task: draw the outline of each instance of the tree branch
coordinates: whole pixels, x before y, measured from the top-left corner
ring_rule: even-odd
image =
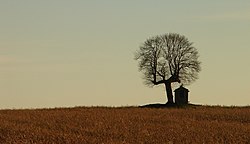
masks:
[[[162,84],[166,82],[166,80],[161,80],[159,81],[150,81],[155,85],[157,85]]]

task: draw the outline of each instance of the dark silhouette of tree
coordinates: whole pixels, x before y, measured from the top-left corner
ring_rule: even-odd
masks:
[[[201,69],[200,65],[200,61],[198,61],[198,57],[199,57],[197,49],[193,47],[193,43],[188,40],[185,36],[175,33],[171,33],[162,35],[152,37],[148,39],[141,45],[139,49],[135,54],[135,58],[139,63],[139,71],[143,72],[146,85],[152,86],[161,84],[165,85],[168,102],[166,103],[173,104],[173,96],[171,84],[175,82],[186,84],[189,84],[198,78],[198,73]]]

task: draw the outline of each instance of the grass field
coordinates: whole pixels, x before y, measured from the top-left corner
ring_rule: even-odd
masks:
[[[110,144],[115,143],[151,143],[155,144],[196,143],[227,144],[246,143],[250,143],[250,107],[243,108],[235,107],[228,108],[224,107],[217,107],[196,106],[185,108],[140,108],[136,107],[126,108],[116,108],[94,107],[86,108],[82,107],[70,108],[43,109],[25,110],[0,110],[0,144],[11,143],[66,143],[70,144],[95,143],[105,143]]]

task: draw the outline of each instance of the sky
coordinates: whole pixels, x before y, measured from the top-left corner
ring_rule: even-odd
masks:
[[[150,88],[143,84],[142,74],[138,70],[138,65],[134,58],[134,53],[145,40],[150,37],[167,33],[178,33],[185,36],[192,42],[199,52],[202,70],[199,74],[199,79],[186,87],[190,90],[189,97],[190,103],[209,105],[234,105],[241,106],[250,104],[250,69],[249,65],[250,59],[250,2],[246,0],[222,0],[216,1],[180,0],[176,1],[166,0],[129,0],[125,1],[117,0],[45,0],[41,1],[33,0],[1,0],[0,5],[0,109],[26,108],[70,107],[79,106],[133,106],[151,103],[166,103],[165,89],[163,85]]]

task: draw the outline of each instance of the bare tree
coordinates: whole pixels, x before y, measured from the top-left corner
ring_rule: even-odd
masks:
[[[138,60],[139,64],[139,71],[143,72],[146,85],[154,86],[155,85],[163,84],[165,85],[168,102],[166,103],[173,103],[173,96],[171,84],[175,82],[186,84],[189,84],[198,78],[198,72],[201,70],[200,65],[200,61],[198,61],[198,57],[199,57],[197,49],[193,47],[193,43],[188,41],[188,40],[185,36],[175,33],[166,34],[149,38],[141,45],[139,49],[135,54],[135,60]]]

